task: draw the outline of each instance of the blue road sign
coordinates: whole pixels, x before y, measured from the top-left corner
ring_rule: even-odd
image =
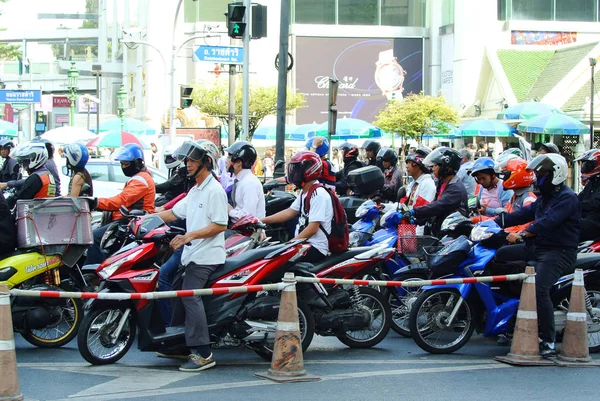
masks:
[[[243,64],[243,48],[234,46],[208,46],[200,45],[194,51],[194,61],[203,61],[227,64]]]
[[[41,90],[7,90],[3,89],[5,90],[0,90],[0,103],[41,103]]]

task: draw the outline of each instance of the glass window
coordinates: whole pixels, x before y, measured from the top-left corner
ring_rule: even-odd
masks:
[[[454,22],[454,0],[443,0],[442,11],[442,24],[443,26],[453,24]]]
[[[86,168],[90,174],[92,179],[96,181],[104,181],[108,182],[109,180],[108,168],[108,164],[104,163],[87,163]]]
[[[499,21],[503,21],[507,20],[507,0],[498,0],[497,7],[498,17],[497,17]]]
[[[338,23],[345,25],[378,25],[378,16],[379,12],[378,7],[378,0],[338,0]]]
[[[184,19],[185,23],[204,22],[224,22],[226,19],[224,15],[227,11],[229,0],[185,0],[183,5]]]
[[[381,0],[381,25],[394,26],[408,26],[408,6],[409,0]]]
[[[125,176],[120,165],[121,164],[113,164],[112,167],[114,178],[113,182],[122,183],[126,183],[129,179],[130,177]]]
[[[553,19],[554,0],[512,0],[512,15],[511,19],[516,20],[544,20],[548,21]]]
[[[335,24],[335,0],[294,0],[294,9],[295,23],[304,24]]]
[[[565,21],[596,21],[596,16],[597,0],[556,0],[556,20]]]

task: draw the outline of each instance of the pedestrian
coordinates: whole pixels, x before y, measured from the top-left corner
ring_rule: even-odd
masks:
[[[457,175],[465,187],[467,191],[467,195],[469,199],[474,198],[475,196],[476,182],[474,178],[470,173],[470,170],[473,166],[472,155],[471,151],[467,149],[464,149],[459,152],[462,156],[461,165]]]
[[[155,143],[151,143],[151,159],[152,165],[154,168],[158,168],[159,166],[159,160],[158,149]]]
[[[176,236],[171,242],[171,247],[175,250],[182,248],[180,272],[185,273],[182,280],[182,289],[187,290],[203,288],[213,272],[222,267],[226,259],[224,233],[227,227],[228,215],[227,196],[214,175],[219,157],[219,150],[212,142],[205,140],[185,141],[177,152],[177,158],[184,161],[189,175],[195,179],[195,185],[190,190],[187,196],[175,205],[173,209],[158,214],[166,223],[181,219],[186,219],[187,234]],[[187,362],[178,369],[185,372],[197,372],[214,367],[216,363],[211,350],[207,318],[202,297],[186,297],[181,299],[185,310],[185,341],[190,353]],[[159,356],[174,356],[160,353]]]

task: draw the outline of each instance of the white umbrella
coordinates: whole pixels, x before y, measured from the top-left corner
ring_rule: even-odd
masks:
[[[96,138],[96,134],[93,133],[85,129],[76,127],[68,126],[63,126],[48,131],[40,137],[56,144],[62,144],[71,143],[79,141],[87,141]]]

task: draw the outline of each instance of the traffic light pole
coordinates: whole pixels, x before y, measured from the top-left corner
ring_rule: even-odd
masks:
[[[243,38],[243,71],[242,116],[242,126],[243,131],[240,139],[244,140],[248,140],[249,136],[249,69],[249,52],[250,36],[251,14],[251,0],[243,0],[243,4],[245,7],[245,15],[246,27]]]
[[[172,52],[171,57],[170,82],[169,91],[170,89],[170,97],[169,128],[169,132],[170,144],[174,144],[176,136],[175,119],[175,103],[174,99],[175,81],[175,70],[176,48],[175,41],[176,29],[180,10],[183,0],[179,0],[175,13],[173,25],[172,39],[171,52]]]
[[[228,145],[231,146],[235,141],[235,135],[236,125],[235,121],[236,107],[236,101],[235,97],[236,91],[236,65],[230,63],[229,68],[229,102],[228,125]]]
[[[277,101],[276,128],[276,161],[285,161],[285,126],[286,110],[288,59],[289,35],[289,23],[290,17],[289,13],[290,5],[290,0],[281,0],[281,7],[280,35],[279,56],[278,82]],[[283,165],[274,171],[274,178],[285,176],[285,169]]]

